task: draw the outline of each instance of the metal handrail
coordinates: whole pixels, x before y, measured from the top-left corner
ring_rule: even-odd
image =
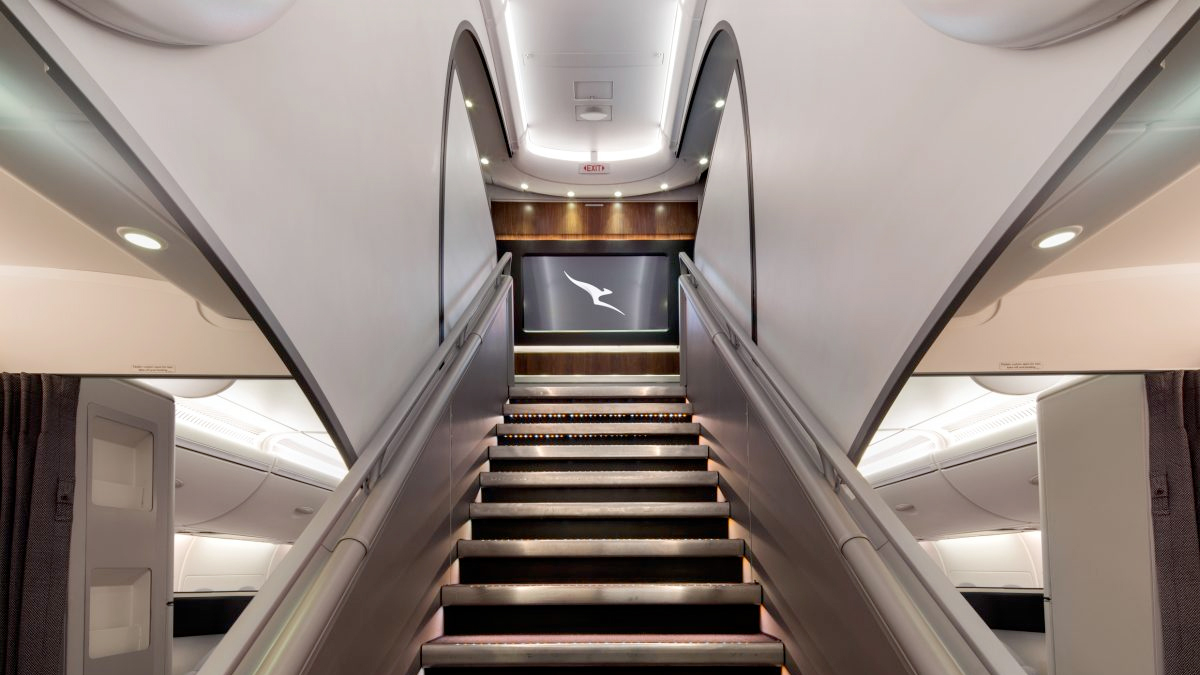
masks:
[[[418,436],[428,436],[424,432],[441,410],[437,402],[454,389],[482,340],[482,336],[511,287],[511,253],[505,253],[491,270],[466,311],[360,454],[339,486],[331,494],[281,562],[200,669],[200,675],[233,675],[294,592],[306,591],[288,623],[293,625],[299,611],[324,613],[334,607],[327,602],[334,593],[339,596],[351,579],[345,573],[365,557],[372,533],[363,522],[363,508],[347,526],[351,510],[360,494],[404,484],[390,479],[394,474],[407,474],[413,462],[404,462]],[[323,548],[331,554],[318,577],[305,590],[300,583]],[[273,673],[300,672],[275,659]],[[292,645],[297,635],[294,624],[287,635]],[[399,459],[398,471],[385,471]],[[336,538],[338,542],[330,549],[324,543]],[[380,519],[372,513],[372,525],[377,527]],[[272,648],[267,656],[279,656],[278,650]],[[332,577],[330,572],[342,572],[341,577]]]
[[[839,486],[851,493],[875,526],[987,671],[995,675],[1025,672],[922,549],[912,535],[851,462],[848,455],[735,320],[692,259],[685,252],[679,255],[684,272],[679,285],[696,310],[712,341],[744,389],[748,399],[758,409],[770,433],[825,520],[825,525],[907,655],[921,673],[959,672],[945,645],[922,617],[921,610],[889,569],[873,544],[835,493]],[[824,473],[822,484],[813,481]]]

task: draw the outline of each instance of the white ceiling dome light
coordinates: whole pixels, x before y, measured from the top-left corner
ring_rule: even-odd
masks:
[[[1034,242],[1034,246],[1039,249],[1053,249],[1064,245],[1076,239],[1082,232],[1083,228],[1079,226],[1070,226],[1072,227],[1061,228],[1045,233],[1036,238]]]
[[[576,106],[576,117],[578,121],[595,122],[608,121],[612,121],[612,107],[605,105],[589,105],[587,106]]]
[[[151,251],[157,251],[166,248],[166,242],[160,237],[147,231],[136,228],[122,227],[117,229],[118,235],[126,242],[138,248]]]
[[[1070,39],[1100,28],[1121,18],[1148,0],[1058,0],[1052,3],[1041,0],[903,0],[909,9],[931,27],[951,37],[967,42],[984,45],[1017,49],[1029,49],[1047,46]]]

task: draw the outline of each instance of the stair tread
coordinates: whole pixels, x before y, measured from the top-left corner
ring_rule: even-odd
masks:
[[[551,539],[547,540],[461,540],[458,544],[458,558],[544,557],[551,558],[584,557],[739,557],[745,554],[745,541],[738,539]]]
[[[684,386],[677,384],[644,385],[614,384],[590,384],[586,385],[572,384],[540,385],[519,384],[510,386],[509,395],[513,398],[564,398],[568,399],[639,398],[681,398],[685,396]]]
[[[647,403],[593,402],[591,403],[508,403],[503,406],[503,415],[628,415],[639,414],[662,415],[690,415],[692,411],[691,403]]]
[[[539,503],[471,503],[470,508],[471,519],[490,518],[697,518],[728,517],[730,513],[729,504],[724,502],[543,502]]]
[[[534,459],[549,460],[606,459],[707,459],[709,455],[708,447],[700,445],[679,445],[632,444],[628,445],[562,445],[492,446],[489,451],[489,458],[497,460],[517,459],[526,460]]]
[[[718,482],[718,473],[710,471],[550,471],[528,472],[513,471],[484,473],[480,474],[481,487],[514,487],[518,488],[557,487],[668,487],[691,486],[716,486]]]
[[[596,422],[592,423],[580,422],[578,423],[503,423],[497,425],[497,436],[527,435],[697,435],[701,432],[699,423],[623,422]]]
[[[422,649],[422,662],[425,667],[448,666],[613,666],[636,665],[670,666],[674,665],[739,666],[782,666],[784,661],[783,642],[764,634],[705,634],[661,635],[657,634],[613,635],[550,635],[533,635],[478,635],[441,637],[425,644]]]
[[[759,604],[762,599],[762,588],[755,583],[561,583],[557,584],[458,584],[443,586],[441,598],[443,606],[590,605],[735,605]]]

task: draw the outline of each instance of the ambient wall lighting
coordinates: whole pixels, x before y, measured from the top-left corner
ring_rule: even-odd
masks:
[[[129,244],[147,250],[155,251],[164,249],[167,245],[162,239],[146,231],[134,228],[128,228],[124,227],[117,230],[118,235]]]
[[[469,109],[473,108],[474,105],[472,100],[466,98],[465,103],[465,107]]]
[[[490,161],[487,157],[483,157],[480,159],[480,163],[485,166],[490,165]]]
[[[1082,227],[1076,226],[1063,228],[1049,232],[1043,235],[1035,240],[1035,247],[1041,249],[1049,249],[1061,246],[1075,239],[1082,231]]]
[[[721,109],[725,106],[726,102],[724,99],[719,99],[714,104],[715,108],[720,109]]]
[[[708,164],[709,162],[709,158],[707,157],[701,157],[698,162],[700,166],[704,166]]]

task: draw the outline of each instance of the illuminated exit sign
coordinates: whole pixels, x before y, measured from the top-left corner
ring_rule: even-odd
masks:
[[[596,175],[609,173],[609,166],[604,163],[584,163],[579,165],[579,174],[592,174]]]

